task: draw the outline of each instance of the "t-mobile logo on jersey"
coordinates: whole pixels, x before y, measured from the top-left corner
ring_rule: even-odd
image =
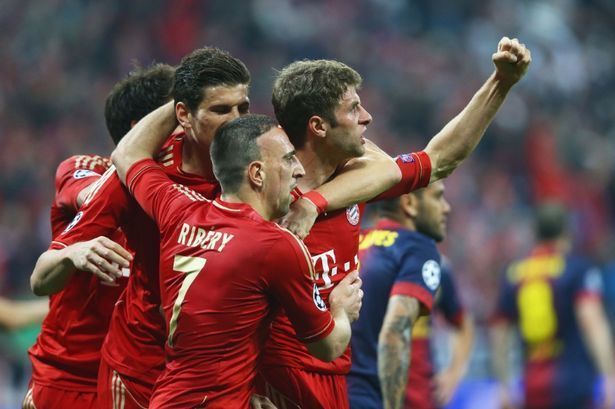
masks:
[[[342,264],[337,262],[336,255],[334,249],[332,249],[320,254],[311,256],[316,274],[315,280],[320,290],[328,289],[333,286],[332,277],[338,274],[340,268],[343,268],[343,272],[347,273],[355,269],[358,264],[358,256],[355,254],[353,262],[347,261]]]

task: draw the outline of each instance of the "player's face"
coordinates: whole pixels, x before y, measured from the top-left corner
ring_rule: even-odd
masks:
[[[260,146],[265,176],[263,187],[263,191],[268,205],[271,210],[272,219],[276,219],[283,216],[288,212],[291,201],[291,192],[297,185],[298,178],[302,177],[305,173],[303,168],[296,156],[294,147],[290,142],[285,132],[280,128],[276,126],[257,139]]]
[[[248,84],[239,84],[231,86],[217,86],[209,87],[204,90],[204,97],[197,109],[193,112],[188,113],[186,119],[188,123],[184,128],[189,136],[209,155],[209,147],[218,128],[225,123],[241,116],[249,113]]]
[[[444,185],[441,181],[437,181],[427,186],[419,197],[418,205],[419,207],[416,219],[416,227],[418,231],[431,237],[438,242],[442,241],[446,237],[447,223],[447,218],[451,208],[444,196]]]
[[[371,116],[362,105],[358,94],[355,87],[349,87],[343,95],[338,105],[334,111],[336,125],[331,127],[327,133],[327,135],[334,150],[345,160],[350,158],[362,156],[365,151],[365,143],[364,134],[368,125],[372,120]]]

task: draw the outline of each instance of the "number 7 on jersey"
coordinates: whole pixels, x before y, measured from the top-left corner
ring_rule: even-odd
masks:
[[[174,271],[185,273],[185,276],[179,289],[177,297],[174,303],[171,317],[169,323],[168,344],[171,348],[174,347],[173,342],[173,337],[177,327],[177,322],[185,296],[186,296],[187,292],[205,265],[207,260],[201,257],[195,257],[176,255],[174,259],[173,267]]]

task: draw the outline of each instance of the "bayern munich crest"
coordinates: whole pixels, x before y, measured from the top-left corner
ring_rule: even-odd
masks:
[[[346,214],[348,222],[353,226],[358,224],[360,219],[360,215],[359,206],[356,204],[346,209]]]

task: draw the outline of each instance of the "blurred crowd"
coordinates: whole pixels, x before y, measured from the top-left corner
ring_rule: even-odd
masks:
[[[615,4],[610,0],[495,0],[479,1],[329,0],[175,1],[1,0],[0,5],[0,198],[0,295],[15,298],[29,297],[29,275],[39,254],[47,248],[50,239],[49,208],[53,196],[55,167],[67,156],[80,153],[108,154],[113,147],[102,120],[104,99],[114,83],[136,66],[156,61],[176,64],[186,52],[207,44],[225,49],[244,61],[252,73],[252,112],[271,113],[270,96],[274,71],[299,58],[334,58],[360,71],[364,80],[361,99],[375,119],[366,135],[392,154],[417,150],[465,105],[492,70],[491,55],[502,35],[518,37],[532,50],[533,62],[527,77],[512,93],[475,154],[446,183],[446,194],[453,208],[448,237],[442,249],[452,262],[464,302],[480,323],[488,319],[497,296],[498,276],[507,262],[525,253],[532,246],[531,213],[535,204],[552,198],[565,201],[573,217],[577,249],[604,265],[615,260],[615,38]],[[482,372],[479,356],[473,372]],[[2,355],[9,349],[0,345]]]

